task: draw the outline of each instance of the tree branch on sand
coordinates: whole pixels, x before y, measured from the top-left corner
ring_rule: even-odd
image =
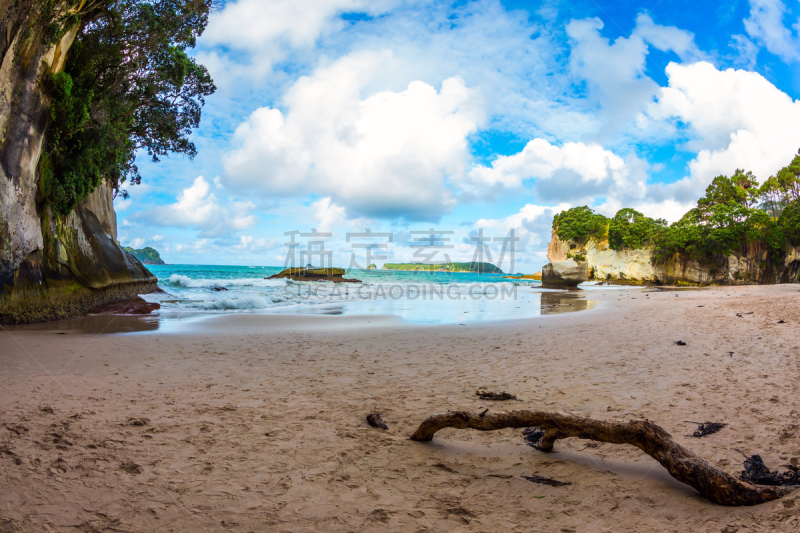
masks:
[[[714,503],[731,506],[754,505],[777,499],[789,493],[792,489],[788,487],[754,485],[740,480],[712,465],[675,441],[667,431],[647,420],[634,420],[622,422],[610,422],[561,413],[533,410],[516,410],[507,412],[487,413],[460,411],[434,415],[423,421],[410,438],[416,441],[431,441],[435,433],[443,428],[470,429],[488,431],[510,428],[524,428],[538,426],[545,431],[538,448],[550,453],[556,440],[573,437],[615,444],[629,444],[637,447],[660,463],[675,479],[691,486]]]

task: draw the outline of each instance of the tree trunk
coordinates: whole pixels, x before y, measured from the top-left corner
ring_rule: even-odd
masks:
[[[434,415],[423,421],[411,437],[414,441],[431,441],[436,432],[444,428],[473,429],[488,431],[506,428],[524,428],[538,426],[546,432],[540,443],[540,450],[550,452],[556,439],[574,437],[616,444],[629,444],[637,447],[658,461],[675,479],[691,486],[708,499],[718,504],[735,506],[759,504],[779,498],[792,491],[790,487],[760,486],[746,483],[715,467],[673,440],[669,433],[660,427],[646,420],[635,420],[624,422],[609,422],[561,413],[532,410],[517,410],[513,411],[481,414],[463,411]]]

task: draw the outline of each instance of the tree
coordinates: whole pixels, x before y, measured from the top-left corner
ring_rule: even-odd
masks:
[[[48,87],[52,98],[51,121],[46,132],[46,148],[40,163],[44,196],[56,212],[67,214],[105,178],[117,192],[126,180],[135,185],[141,180],[135,161],[137,152],[144,151],[156,162],[171,152],[193,157],[197,149],[189,139],[190,132],[198,126],[205,98],[216,90],[205,67],[196,63],[187,53],[207,25],[209,11],[214,7],[214,0],[117,0],[93,3],[99,6],[82,21],[64,70],[52,76]]]
[[[741,169],[737,169],[730,180],[733,185],[737,190],[738,196],[746,207],[751,207],[757,203],[760,193],[757,179],[751,171],[745,171]]]
[[[782,195],[780,183],[776,177],[773,176],[764,181],[759,190],[759,195],[762,202],[759,207],[769,214],[773,219],[777,219],[781,213],[783,205]]]
[[[623,248],[638,249],[654,242],[658,235],[667,225],[666,220],[650,218],[635,210],[628,208],[624,208],[617,212],[609,224],[608,236],[609,246],[616,251]]]
[[[782,229],[787,239],[794,245],[800,245],[800,200],[795,200],[784,208],[779,218],[778,223]]]
[[[678,221],[674,223],[657,236],[655,251],[656,256],[661,259],[680,253],[686,254],[696,259],[700,259],[706,255],[706,250],[704,244],[704,230],[699,213],[699,209],[695,208],[688,212]]]
[[[797,154],[793,159],[791,163],[779,171],[776,176],[780,189],[783,194],[785,203],[795,200],[800,198],[800,149]]]
[[[714,178],[711,184],[707,187],[705,196],[698,200],[698,208],[702,211],[709,209],[715,205],[732,203],[744,205],[746,204],[748,197],[746,190],[742,186],[737,186],[732,179],[721,175]],[[737,169],[737,174],[743,172]],[[742,176],[742,180],[747,179]]]
[[[556,231],[559,238],[564,241],[571,240],[582,242],[586,240],[590,237],[598,237],[604,234],[608,225],[608,220],[605,216],[596,213],[587,206],[582,206],[569,209],[558,214],[554,217],[553,227]]]

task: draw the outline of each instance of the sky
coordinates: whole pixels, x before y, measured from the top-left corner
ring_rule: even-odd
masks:
[[[192,54],[208,68],[219,89],[205,104],[201,125],[191,136],[199,151],[193,160],[178,155],[151,164],[145,154],[137,158],[143,182],[128,189],[129,199],[116,198],[119,240],[124,245],[156,248],[168,264],[194,264],[284,266],[290,254],[322,240],[336,267],[366,266],[368,249],[374,262],[469,261],[476,259],[498,263],[506,271],[533,273],[545,263],[553,216],[564,209],[585,204],[608,216],[630,206],[649,216],[675,221],[694,205],[714,176],[744,168],[763,181],[789,162],[800,146],[800,1],[737,0],[721,3],[678,0],[641,2],[588,0],[553,1],[230,0],[215,12]],[[436,234],[437,249],[423,246],[431,228]],[[509,236],[514,235],[513,266]]]

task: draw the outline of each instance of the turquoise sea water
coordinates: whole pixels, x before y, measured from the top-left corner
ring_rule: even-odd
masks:
[[[160,302],[162,317],[180,317],[204,314],[253,312],[260,313],[382,315],[396,315],[411,323],[460,323],[491,320],[506,320],[588,308],[593,304],[580,294],[544,290],[538,281],[504,279],[501,274],[441,273],[371,270],[352,270],[344,277],[360,279],[363,283],[296,282],[284,279],[270,280],[264,278],[281,271],[282,267],[190,265],[148,265],[149,269],[157,276],[164,293],[145,295],[144,299]]]

